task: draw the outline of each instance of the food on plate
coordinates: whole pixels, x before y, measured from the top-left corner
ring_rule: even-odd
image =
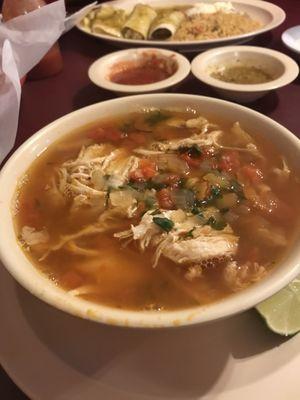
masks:
[[[230,83],[243,84],[257,84],[270,82],[274,79],[273,76],[266,71],[261,68],[254,66],[246,65],[238,63],[239,64],[225,66],[211,73],[212,77],[219,80]]]
[[[148,32],[152,22],[156,19],[157,14],[155,10],[149,6],[142,4],[137,4],[134,8],[131,14],[126,22],[123,27],[122,30],[123,37],[128,39],[143,40],[147,39]]]
[[[124,25],[126,21],[126,15],[124,10],[119,9],[115,9],[110,6],[102,7],[98,9],[91,11],[88,16],[84,18],[82,22],[83,26],[90,27],[88,26],[92,25],[92,32],[97,33],[103,33],[115,37],[122,37],[121,30]]]
[[[169,56],[165,56],[158,52],[149,50],[141,53],[137,59],[118,62],[112,66],[109,75],[109,80],[115,83],[126,85],[139,85],[155,83],[168,78],[174,74],[178,70],[178,65],[173,55]]]
[[[257,30],[257,29],[261,28],[261,24],[257,21],[252,19],[251,17],[244,13],[235,12],[229,12],[217,11],[216,13],[198,14],[194,14],[186,19],[181,25],[174,36],[174,40],[197,40],[214,39],[240,35]]]
[[[149,34],[149,40],[165,40],[171,38],[175,33],[185,19],[185,15],[182,11],[178,11],[169,11],[161,14],[155,21],[152,25]]]
[[[181,41],[213,39],[239,35],[257,30],[263,25],[260,22],[253,19],[246,13],[235,8],[231,2],[217,2],[210,4],[200,2],[190,6],[184,5],[176,7],[162,8],[156,8],[141,3],[137,3],[130,13],[126,10],[121,9],[105,5],[98,7],[93,10],[82,20],[81,25],[84,29],[96,33],[102,33],[117,37],[122,37],[127,39],[144,40],[177,40]]]
[[[297,232],[298,225],[300,185],[297,173],[273,146],[271,142],[263,140],[254,125],[248,133],[238,121],[233,123],[214,116],[201,115],[201,110],[192,110],[188,109],[146,109],[101,120],[82,128],[50,146],[33,164],[20,181],[14,201],[15,227],[20,246],[34,265],[72,295],[118,308],[140,310],[170,310],[188,308],[217,301],[262,279],[283,257]]]

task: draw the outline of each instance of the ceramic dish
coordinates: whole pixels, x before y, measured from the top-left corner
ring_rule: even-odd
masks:
[[[39,131],[23,144],[12,156],[1,171],[0,180],[0,256],[3,263],[12,276],[23,286],[37,297],[57,308],[77,316],[108,324],[132,327],[174,327],[212,321],[247,310],[273,294],[289,283],[299,272],[300,268],[299,257],[300,252],[299,239],[294,244],[285,258],[266,277],[256,284],[240,292],[234,294],[219,302],[193,308],[174,311],[131,311],[118,309],[98,304],[75,297],[58,287],[34,267],[17,242],[14,227],[12,203],[19,180],[34,160],[50,145],[67,133],[77,129],[101,118],[118,114],[124,109],[128,113],[149,107],[166,108],[192,108],[201,109],[204,114],[217,115],[221,118],[234,121],[238,120],[246,130],[255,129],[274,143],[276,147],[281,149],[283,155],[288,154],[290,165],[295,167],[299,165],[300,149],[300,141],[289,131],[271,119],[252,110],[236,104],[212,98],[180,94],[151,94],[125,97],[95,104],[76,111],[57,120]]]
[[[210,48],[226,44],[242,43],[247,41],[259,34],[270,31],[280,25],[285,20],[285,12],[279,7],[274,4],[265,1],[257,0],[236,0],[231,3],[239,11],[245,12],[251,17],[262,23],[262,28],[255,31],[240,35],[222,38],[194,41],[170,41],[148,40],[136,40],[113,37],[106,34],[98,34],[91,32],[80,24],[77,24],[77,28],[87,34],[97,38],[105,40],[122,47],[135,46],[143,46],[148,45],[154,47],[164,47],[176,49],[183,51],[195,51],[206,50]],[[193,5],[200,2],[198,0],[190,0],[186,2],[182,0],[168,0],[167,2],[163,0],[144,0],[142,4],[148,4],[154,7],[167,7],[187,5]],[[138,1],[136,0],[115,0],[100,5],[108,5],[124,9],[130,12]],[[211,3],[211,1],[204,0],[204,1]]]
[[[286,46],[288,48],[297,54],[299,58],[300,56],[300,25],[287,29],[282,35],[282,40],[283,42]]]
[[[197,56],[192,62],[192,72],[196,78],[212,87],[222,96],[228,99],[245,103],[253,101],[267,94],[269,91],[277,89],[290,83],[299,75],[299,67],[291,58],[277,51],[253,46],[230,46],[210,50]],[[253,84],[240,84],[222,81],[211,76],[212,73],[227,66],[241,65],[239,64],[257,68],[265,71],[274,78],[270,81],[265,83]]]
[[[120,93],[131,94],[162,91],[175,85],[183,81],[190,74],[190,62],[183,56],[178,53],[168,50],[152,48],[141,48],[137,49],[130,49],[114,52],[98,59],[90,67],[88,73],[90,80],[96,85],[105,89]],[[169,77],[158,82],[141,85],[127,85],[112,82],[110,79],[110,74],[113,67],[120,62],[128,62],[137,61],[142,58],[143,54],[150,54],[150,53],[161,57],[172,58],[175,64],[177,64],[177,70]]]
[[[217,400],[262,400],[262,393],[268,393],[267,398],[274,400],[299,400],[300,335],[284,338],[269,331],[254,310],[215,323],[170,330],[131,330],[105,326],[75,318],[48,306],[17,285],[0,263],[0,313],[2,323],[0,333],[0,363],[14,381],[31,400],[92,400],[96,399],[119,400]],[[41,372],[42,366],[47,366],[47,373]]]

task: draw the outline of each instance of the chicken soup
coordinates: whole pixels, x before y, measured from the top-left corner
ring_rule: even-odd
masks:
[[[271,143],[262,140],[257,132],[246,132],[238,121],[220,121],[195,111],[177,111],[151,109],[99,121],[80,129],[52,145],[36,160],[19,183],[14,207],[16,231],[20,245],[30,261],[56,284],[64,288],[70,295],[122,309],[141,310],[175,310],[214,302],[245,288],[263,278],[283,256],[294,237],[298,224],[300,187],[297,173],[290,169],[288,161],[279,154]]]

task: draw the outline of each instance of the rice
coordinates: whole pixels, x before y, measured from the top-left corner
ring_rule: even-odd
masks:
[[[220,11],[213,14],[198,14],[187,18],[182,24],[174,36],[173,40],[198,40],[220,38],[244,34],[261,28],[262,24],[259,22],[250,18],[247,14],[235,13],[225,13]]]

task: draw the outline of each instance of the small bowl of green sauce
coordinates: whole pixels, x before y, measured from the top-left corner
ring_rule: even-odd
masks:
[[[272,90],[275,90],[292,82],[299,75],[299,68],[296,62],[289,57],[282,53],[269,49],[251,46],[230,46],[213,49],[198,55],[192,62],[192,72],[196,78],[214,88],[222,97],[239,102],[246,103],[254,101],[262,97]]]

